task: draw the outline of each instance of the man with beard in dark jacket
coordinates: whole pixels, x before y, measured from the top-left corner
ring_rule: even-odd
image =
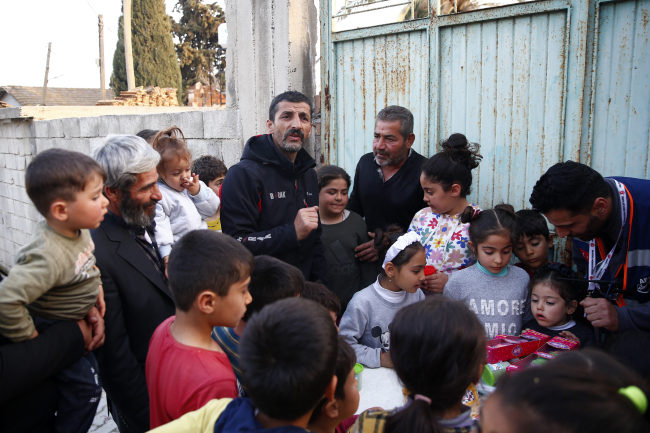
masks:
[[[275,97],[270,106],[267,124],[268,134],[253,137],[248,140],[239,163],[231,167],[223,183],[221,194],[222,206],[222,224],[223,232],[232,236],[241,242],[255,255],[265,254],[275,257],[300,269],[306,280],[315,281],[320,280],[327,284],[326,266],[321,239],[321,226],[318,213],[318,203],[319,197],[315,161],[302,147],[311,134],[313,107],[308,97],[297,91],[288,91]]]

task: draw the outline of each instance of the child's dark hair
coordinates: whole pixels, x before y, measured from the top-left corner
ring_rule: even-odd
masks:
[[[255,267],[251,275],[251,280],[249,286],[249,291],[253,299],[248,306],[242,320],[248,321],[252,314],[262,310],[265,306],[284,298],[295,297],[301,295],[304,289],[304,277],[301,271],[295,267],[271,256],[262,255],[254,257]]]
[[[546,213],[554,209],[567,209],[572,215],[586,213],[592,208],[595,200],[599,197],[611,198],[611,190],[602,175],[587,165],[572,161],[556,163],[542,175],[533,188],[529,201],[535,210]]]
[[[539,284],[545,284],[549,286],[560,295],[560,296],[567,304],[575,300],[578,303],[586,297],[588,289],[587,280],[580,281],[582,282],[562,280],[567,278],[576,279],[580,279],[580,275],[569,267],[562,264],[555,263],[551,263],[542,267],[534,273],[528,284],[528,292],[530,296],[534,287]],[[575,316],[580,316],[577,312]]]
[[[52,148],[37,154],[28,166],[25,175],[25,184],[28,196],[34,204],[39,213],[46,217],[49,213],[51,204],[57,199],[73,202],[76,200],[76,194],[84,190],[92,176],[97,175],[105,182],[106,178],[106,172],[94,159],[81,153],[64,149]]]
[[[145,129],[140,131],[136,134],[136,135],[144,139],[147,143],[152,144],[154,138],[159,131],[157,130]]]
[[[188,233],[175,243],[169,258],[167,269],[171,290],[175,301],[176,307],[182,311],[188,312],[199,293],[206,290],[212,291],[221,297],[227,296],[230,286],[248,277],[255,267],[255,261],[251,252],[233,238],[218,232],[207,230],[195,230]]]
[[[445,192],[449,191],[454,183],[461,186],[460,197],[466,197],[471,191],[472,177],[471,170],[479,166],[482,156],[478,154],[479,148],[479,143],[470,143],[464,135],[459,133],[454,133],[447,139],[440,143],[442,151],[436,154],[426,161],[423,167],[423,173],[427,179],[431,182],[440,184]]]
[[[394,223],[388,227],[385,232],[380,229],[375,229],[375,234],[374,247],[378,250],[379,258],[379,262],[383,263],[389,248],[403,235],[405,234],[403,229]],[[424,248],[420,242],[414,242],[398,253],[391,261],[396,268],[399,269],[405,264],[409,262],[417,252],[424,251]],[[382,275],[385,275],[385,270],[381,269]]]
[[[529,237],[542,236],[548,241],[550,234],[546,220],[540,212],[532,210],[524,209],[516,212],[517,220],[517,231],[520,236],[525,235]]]
[[[476,210],[471,206],[467,206],[460,216],[461,223],[469,223],[469,236],[475,248],[480,244],[486,241],[489,236],[496,235],[502,235],[509,236],[513,242],[517,241],[520,237],[517,231],[516,215],[512,206],[508,204],[498,204],[494,209],[486,210]]]
[[[250,396],[256,408],[269,417],[280,420],[295,420],[312,410],[322,398],[335,373],[337,363],[338,343],[337,331],[326,308],[314,302],[298,298],[284,299],[267,306],[249,320],[243,334],[239,351],[243,385]]]
[[[321,166],[317,171],[318,183],[319,192],[330,183],[337,179],[342,179],[347,183],[348,189],[351,184],[351,179],[347,172],[343,169],[337,166],[331,165]]]
[[[165,130],[160,131],[154,136],[152,144],[153,148],[162,156],[157,167],[158,174],[164,174],[165,166],[166,164],[179,159],[187,161],[188,165],[191,161],[191,153],[187,146],[183,133],[178,127],[174,126]]]
[[[638,433],[650,431],[650,417],[647,409],[643,415],[627,396],[618,391],[629,386],[636,386],[648,397],[650,393],[647,382],[605,353],[595,349],[587,348],[581,351],[573,351],[565,353],[541,367],[532,368],[503,378],[492,398],[497,398],[506,415],[513,420],[516,426],[513,430],[532,433],[558,431],[570,433]]]
[[[439,296],[432,296],[421,302],[409,305],[398,312],[391,325],[391,346],[390,355],[397,375],[401,382],[410,393],[411,398],[418,394],[431,399],[431,405],[420,399],[414,400],[404,409],[391,416],[387,421],[384,432],[405,432],[436,433],[445,431],[437,420],[445,410],[460,403],[469,385],[478,381],[480,372],[480,366],[485,363],[485,330],[476,316],[464,303]]]
[[[219,177],[225,176],[228,170],[225,164],[219,159],[210,155],[205,155],[196,159],[192,164],[191,171],[199,176],[200,180],[207,184]]]
[[[339,298],[323,284],[307,281],[304,284],[304,289],[300,297],[314,301],[322,305],[328,309],[328,311],[333,312],[338,316],[341,314],[341,306]]]
[[[335,373],[337,378],[337,384],[335,390],[334,397],[339,400],[345,399],[345,385],[349,375],[356,363],[356,354],[350,345],[346,342],[344,337],[339,335],[338,340],[338,353]],[[327,402],[327,398],[323,398],[315,408],[311,416],[309,423],[315,422],[321,415],[322,408]]]

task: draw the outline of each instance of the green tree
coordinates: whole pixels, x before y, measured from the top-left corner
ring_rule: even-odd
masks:
[[[183,93],[186,97],[188,88],[200,81],[204,86],[213,84],[214,71],[217,59],[218,39],[217,30],[219,25],[225,22],[225,14],[221,7],[214,3],[205,4],[203,0],[178,0],[174,10],[183,13],[178,23],[172,19],[172,31],[179,41],[176,45],[176,50],[179,59],[183,84]]]
[[[172,87],[178,89],[179,104],[182,100],[182,84],[179,64],[174,47],[171,30],[171,19],[166,13],[164,0],[132,0],[132,46],[135,80],[135,86],[147,86]],[[118,40],[113,60],[113,72],[110,82],[110,86],[118,95],[120,91],[127,89],[126,72],[124,55],[123,28],[123,17],[120,17],[118,27]]]

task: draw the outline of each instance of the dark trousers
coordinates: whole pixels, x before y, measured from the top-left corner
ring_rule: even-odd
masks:
[[[99,380],[97,362],[94,354],[90,352],[58,373],[55,380],[60,397],[56,415],[55,428],[56,433],[86,433],[90,428],[94,419],[101,397],[102,389]]]

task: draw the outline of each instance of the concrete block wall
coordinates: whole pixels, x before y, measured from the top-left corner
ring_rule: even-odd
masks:
[[[143,129],[161,129],[176,125],[183,131],[194,158],[208,154],[222,159],[228,167],[238,162],[243,148],[242,129],[239,111],[232,109],[148,114],[116,115],[38,120],[27,119],[5,113],[0,114],[0,269],[6,273],[14,263],[14,257],[19,248],[28,242],[37,221],[42,218],[30,201],[25,188],[25,169],[35,155],[48,148],[64,148],[89,154],[93,146],[99,144],[108,134],[134,134]]]

